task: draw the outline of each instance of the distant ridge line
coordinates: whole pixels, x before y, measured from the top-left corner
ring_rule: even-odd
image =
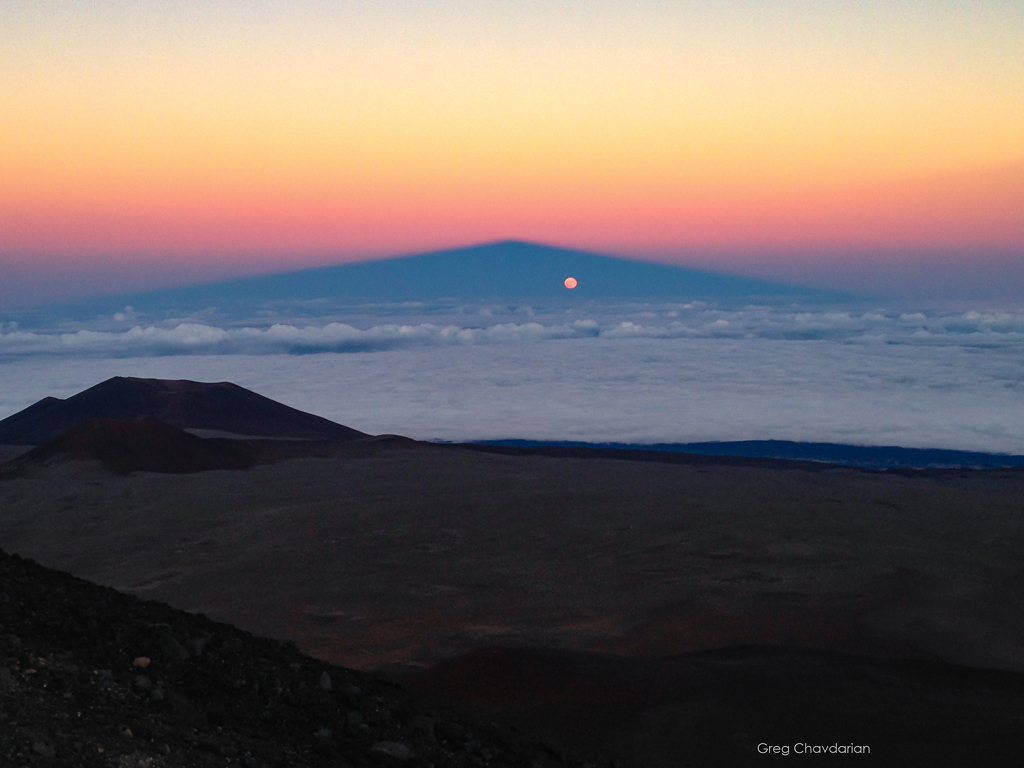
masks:
[[[500,440],[474,441],[473,445],[518,448],[581,448],[622,451],[647,451],[725,457],[823,463],[870,469],[999,469],[1024,467],[1024,455],[1020,455],[941,449],[928,449],[893,446],[862,446],[846,444],[775,440],[719,441],[684,443],[622,443],[614,442],[598,443],[578,441],[542,441],[510,439]]]

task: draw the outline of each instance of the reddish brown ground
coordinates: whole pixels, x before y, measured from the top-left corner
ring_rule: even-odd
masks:
[[[253,463],[251,452],[242,444],[235,441],[214,441],[202,439],[152,417],[144,416],[130,419],[99,418],[86,420],[25,454],[18,460],[21,465],[26,466],[70,459],[98,461],[106,469],[124,475],[134,472],[189,473],[217,470],[249,468]]]

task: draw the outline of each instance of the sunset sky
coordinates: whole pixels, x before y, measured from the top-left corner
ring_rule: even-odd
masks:
[[[510,237],[839,287],[872,288],[887,282],[912,295],[937,274],[980,295],[1024,287],[1024,5],[1017,0],[921,1],[532,2],[251,0],[247,2],[10,0],[0,3],[0,301],[16,303],[385,256]]]

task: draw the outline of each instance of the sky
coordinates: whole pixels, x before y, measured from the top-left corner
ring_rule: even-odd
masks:
[[[509,2],[494,1],[144,0],[5,0],[0,9],[0,301],[10,305],[402,254],[511,237],[829,287],[895,295],[1019,296],[1024,289],[1024,5],[1017,1],[784,0]]]

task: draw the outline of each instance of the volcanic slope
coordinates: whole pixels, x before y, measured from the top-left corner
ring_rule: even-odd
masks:
[[[246,768],[394,765],[464,768],[489,765],[523,768],[581,765],[578,760],[498,726],[480,723],[444,706],[428,707],[387,680],[304,656],[291,644],[257,637],[226,624],[104,588],[0,551],[0,764],[5,766],[164,767],[239,766]]]
[[[64,400],[48,397],[0,422],[0,444],[17,445],[40,445],[88,419],[133,419],[144,416],[155,418],[179,429],[232,436],[329,441],[349,441],[367,437],[364,433],[282,404],[229,382],[208,383],[191,381],[114,377]]]
[[[252,453],[245,444],[234,440],[209,440],[198,437],[149,416],[142,416],[132,419],[90,419],[80,423],[20,457],[16,463],[19,467],[58,460],[95,460],[108,470],[123,475],[136,471],[179,473],[248,468],[254,461]]]

